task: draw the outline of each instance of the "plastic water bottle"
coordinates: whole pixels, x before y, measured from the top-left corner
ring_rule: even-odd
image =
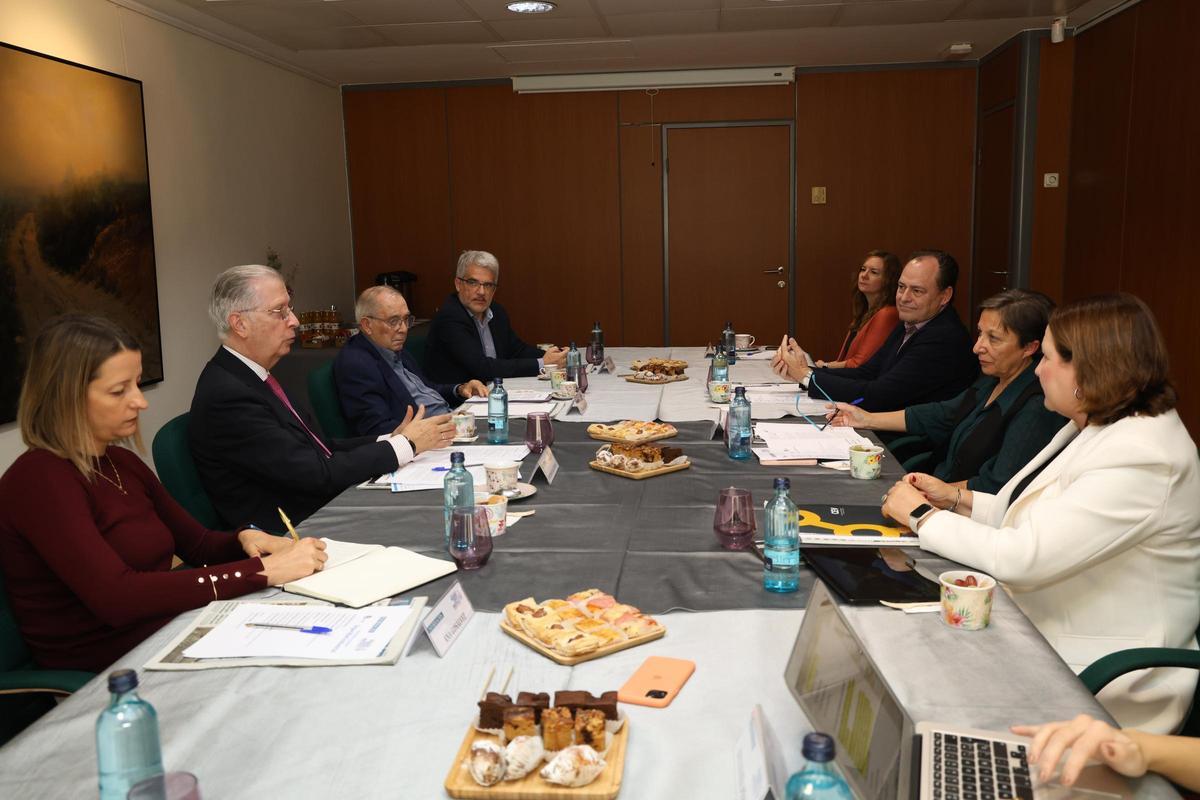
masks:
[[[593,360],[595,364],[599,364],[603,362],[604,354],[604,335],[599,322],[600,321],[596,321],[591,332],[591,343],[593,350]]]
[[[774,482],[775,497],[765,503],[764,563],[763,584],[766,590],[779,593],[798,591],[800,554],[797,508],[788,495],[791,481],[787,478],[776,478]]]
[[[488,442],[492,444],[506,444],[508,440],[508,393],[503,387],[502,378],[496,377],[488,397]]]
[[[751,455],[750,445],[752,437],[751,414],[751,405],[745,394],[745,387],[737,386],[727,417],[727,434],[728,450],[730,458],[741,460],[749,459]]]
[[[578,377],[582,363],[582,357],[574,341],[571,340],[565,363],[566,369],[566,379],[569,381],[578,381]]]
[[[729,362],[723,344],[719,344],[711,364],[711,380],[715,382],[727,382],[729,379]]]
[[[722,333],[722,343],[726,351],[728,362],[730,364],[736,363],[736,333],[731,321],[727,321],[725,328]]]
[[[450,456],[451,467],[444,480],[444,546],[448,548],[450,540],[451,520],[453,509],[458,508],[474,508],[474,479],[470,472],[466,469],[464,453],[460,451],[453,451]]]
[[[152,705],[139,697],[137,692],[138,680],[136,671],[126,669],[112,672],[107,679],[111,697],[108,705],[96,721],[96,737],[100,800],[124,800],[132,786],[143,780],[163,773],[157,714]]]
[[[803,740],[803,753],[807,763],[803,770],[792,775],[787,784],[786,791],[786,800],[854,800],[853,794],[833,763],[836,751],[836,745],[832,737],[823,733],[808,733]]]

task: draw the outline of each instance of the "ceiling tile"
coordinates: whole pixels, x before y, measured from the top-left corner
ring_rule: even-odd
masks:
[[[714,10],[719,8],[721,4],[720,0],[594,0],[595,5],[601,14],[606,16],[621,14],[646,14],[658,12],[675,12],[701,10]]]
[[[612,15],[605,18],[612,35],[633,37],[644,36],[674,35],[717,32],[720,12],[715,10],[666,13],[668,12]]]
[[[831,26],[841,7],[836,5],[821,5],[819,6],[789,6],[762,8],[726,9],[721,12],[720,30],[727,31],[776,30],[781,29]]]
[[[457,3],[450,0],[404,0],[400,3],[395,0],[342,0],[336,4],[336,8],[352,16],[362,22],[370,25],[416,23],[455,22],[477,20],[476,16]]]
[[[335,50],[369,48],[390,45],[389,41],[380,34],[367,27],[352,27],[350,28],[315,29],[281,29],[260,34],[263,38],[295,51],[310,50]]]
[[[560,19],[587,18],[596,19],[596,14],[588,0],[552,0],[557,6],[552,12],[536,15],[516,14],[507,10],[506,6],[509,0],[460,0],[484,21],[495,21],[521,19],[555,20]]]
[[[505,41],[521,41],[543,39],[561,39],[605,37],[607,33],[598,19],[567,19],[519,19],[488,22],[489,26],[499,34]]]
[[[721,6],[726,9],[753,8],[767,8],[767,9],[788,7],[803,6],[837,5],[847,2],[853,2],[857,0],[722,0]]]
[[[355,25],[357,20],[336,8],[335,4],[328,3],[308,4],[295,4],[283,6],[259,2],[253,3],[210,2],[194,6],[199,10],[236,26],[257,32],[281,28],[316,28]]]
[[[432,23],[397,25],[377,25],[370,28],[385,37],[392,43],[404,46],[417,46],[493,42],[497,41],[497,37],[481,22],[461,22],[459,23]]]
[[[1065,15],[1081,5],[1087,0],[969,0],[950,18],[955,19],[1006,19],[1030,17],[1059,16]]]
[[[844,5],[835,23],[840,26],[899,25],[938,22],[943,21],[961,4],[961,0],[903,0],[899,2],[892,0],[888,2],[863,2]]]
[[[636,54],[629,40],[608,40],[588,42],[567,42],[496,45],[489,48],[502,59],[511,63],[559,62],[587,61],[614,59],[635,59]]]

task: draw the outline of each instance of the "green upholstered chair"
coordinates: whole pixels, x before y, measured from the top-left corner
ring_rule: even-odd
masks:
[[[352,434],[342,412],[334,378],[332,361],[310,371],[307,380],[309,401],[326,436],[332,438],[350,438]]]
[[[93,677],[92,673],[79,671],[38,669],[34,664],[9,610],[7,594],[0,579],[0,746],[54,706],[53,695],[70,695]]]
[[[404,345],[404,351],[410,354],[423,368],[425,363],[425,355],[427,335],[429,328],[428,324],[419,325],[415,330],[410,330]]]
[[[172,419],[157,432],[152,443],[152,454],[159,479],[174,499],[202,525],[210,529],[225,529],[226,525],[212,504],[201,482],[193,460],[188,441],[188,412]]]
[[[1174,667],[1200,669],[1200,651],[1171,648],[1134,648],[1109,654],[1099,659],[1080,673],[1079,678],[1092,693],[1096,694],[1111,681],[1129,672],[1156,667]],[[1198,685],[1191,710],[1179,734],[1191,736],[1200,736],[1200,685]]]

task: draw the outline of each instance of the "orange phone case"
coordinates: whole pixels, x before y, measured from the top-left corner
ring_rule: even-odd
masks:
[[[670,704],[695,670],[695,663],[687,660],[655,656],[649,656],[618,692],[619,702],[662,708]]]

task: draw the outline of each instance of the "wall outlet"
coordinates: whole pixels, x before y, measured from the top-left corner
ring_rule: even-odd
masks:
[[[826,204],[827,200],[826,187],[822,186],[813,186],[811,189],[811,204]]]
[[[1043,178],[1043,188],[1059,188],[1059,173],[1044,173]]]

